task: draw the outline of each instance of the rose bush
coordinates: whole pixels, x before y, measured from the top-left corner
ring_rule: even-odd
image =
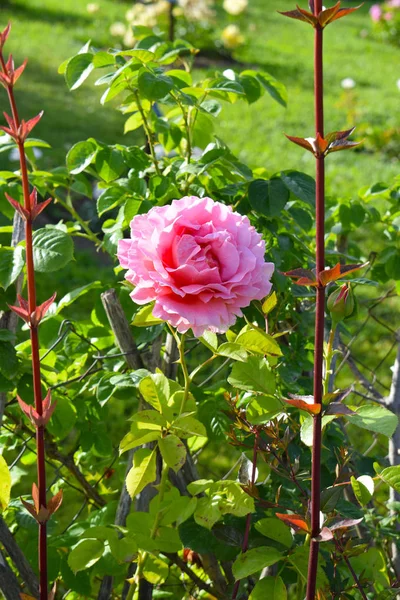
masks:
[[[130,297],[138,304],[145,304],[155,300],[153,315],[168,322],[183,333],[191,328],[195,336],[202,336],[206,329],[223,334],[242,314],[241,309],[249,305],[253,299],[262,300],[271,290],[270,279],[274,269],[273,263],[264,262],[265,244],[247,217],[232,211],[232,208],[209,198],[200,198],[189,196],[172,202],[171,206],[155,207],[145,215],[138,215],[131,221],[131,239],[120,240],[118,248],[118,257],[122,266],[128,269],[126,279],[136,286]]]

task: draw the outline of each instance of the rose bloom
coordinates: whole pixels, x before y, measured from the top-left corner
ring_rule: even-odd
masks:
[[[202,199],[192,196],[173,201],[171,205],[153,208],[145,215],[136,215],[131,222],[131,239],[120,240],[118,247],[118,257],[122,267],[128,269],[126,279],[136,286],[130,297],[136,304],[144,304],[154,301],[153,315],[173,325],[180,333],[184,333],[191,328],[196,337],[202,336],[207,329],[217,333],[226,332],[242,314],[241,309],[248,306],[253,299],[261,300],[270,292],[272,285],[270,281],[274,268],[273,264],[264,261],[265,243],[246,217],[232,211],[230,207],[206,197]]]
[[[126,32],[126,27],[124,23],[120,22],[114,22],[110,27],[110,34],[114,37],[122,37]]]
[[[222,31],[221,36],[222,41],[224,46],[228,49],[234,50],[244,43],[245,39],[242,34],[238,26],[234,24],[230,24]]]
[[[382,10],[380,6],[377,4],[373,5],[372,5],[369,12],[372,20],[376,22],[378,22],[381,18],[382,14]]]
[[[228,13],[232,15],[236,16],[240,14],[244,11],[245,11],[248,5],[248,0],[224,0],[223,5],[224,10]]]

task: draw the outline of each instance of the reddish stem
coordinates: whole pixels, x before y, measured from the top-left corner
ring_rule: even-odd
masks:
[[[315,340],[314,361],[314,380],[313,391],[315,403],[322,404],[323,386],[323,363],[325,290],[319,281],[318,274],[324,270],[325,261],[324,236],[325,194],[325,172],[324,157],[319,155],[316,159],[316,270],[318,283],[316,294]],[[319,544],[314,538],[320,533],[320,504],[322,427],[321,413],[313,417],[313,436],[311,486],[311,537],[308,570],[306,599],[311,600],[315,599]],[[314,61],[314,79],[315,119],[316,133],[323,137],[324,133],[323,88],[323,29],[318,23],[315,28]],[[314,14],[318,15],[322,8],[322,0],[315,0]]]
[[[28,303],[30,315],[36,311],[36,295],[34,265],[33,255],[32,224],[28,219],[25,223],[26,255]],[[37,326],[31,325],[30,331],[32,358],[33,381],[35,404],[35,409],[40,416],[43,412],[38,332]],[[40,600],[48,600],[47,548],[47,530],[46,523],[39,523],[39,586]],[[45,452],[44,437],[44,426],[36,428],[37,460],[38,486],[39,498],[39,507],[47,507],[46,494]],[[29,185],[27,164],[23,142],[18,142],[24,203],[26,210],[31,210],[30,202]],[[16,127],[19,127],[20,122],[12,85],[8,86],[7,91],[12,114]],[[0,61],[3,72],[6,72],[6,66],[2,52],[0,53]]]
[[[251,482],[252,487],[255,483],[256,475],[256,470],[257,456],[259,436],[258,431],[255,434],[253,450]],[[242,553],[246,552],[248,548],[250,529],[251,529],[252,513],[248,513],[246,520],[245,532],[243,541],[242,546]],[[237,580],[235,583],[232,595],[232,600],[236,599],[240,584],[240,580]]]
[[[346,554],[338,538],[334,535],[334,542],[337,548],[345,562],[354,580],[356,585],[362,596],[363,600],[368,600],[364,590],[353,568],[349,559]]]

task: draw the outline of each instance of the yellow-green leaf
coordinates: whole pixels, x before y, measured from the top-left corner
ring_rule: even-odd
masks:
[[[134,455],[134,463],[127,476],[126,481],[126,487],[132,499],[144,489],[149,484],[155,481],[156,477],[156,449],[152,450],[145,448],[137,451]]]
[[[160,439],[158,443],[159,447],[162,457],[166,464],[176,472],[180,470],[185,462],[186,458],[186,449],[184,444],[181,439],[174,435],[169,435],[164,438]]]
[[[4,511],[8,505],[10,499],[11,481],[11,476],[6,462],[0,454],[0,512]]]

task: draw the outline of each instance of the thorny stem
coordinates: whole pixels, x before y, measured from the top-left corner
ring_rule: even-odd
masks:
[[[137,90],[132,89],[138,109],[141,115],[143,121],[143,125],[146,135],[150,152],[155,169],[157,175],[161,176],[161,173],[155,151],[154,144],[153,135],[151,130],[144,110],[141,103],[139,94]]]
[[[30,328],[30,334],[32,354],[33,383],[35,403],[35,409],[39,415],[43,414],[38,329],[37,325],[32,324]],[[25,221],[27,283],[28,293],[28,303],[30,315],[36,311],[36,292],[33,254],[32,223],[29,219]],[[39,506],[47,507],[46,496],[45,448],[44,439],[44,426],[36,427],[37,462]],[[48,600],[47,549],[47,531],[46,522],[39,524],[39,586],[40,600]],[[31,210],[30,200],[28,173],[24,144],[21,140],[18,144],[24,203],[24,209]],[[6,87],[14,121],[18,129],[20,122],[12,85]],[[0,61],[3,72],[6,73],[6,66],[2,52],[0,52]]]
[[[324,270],[325,259],[324,238],[325,188],[325,171],[324,156],[316,156],[316,270],[318,283],[316,293],[314,382],[313,391],[315,404],[322,404],[323,382],[323,362],[325,290],[317,275]],[[311,600],[315,599],[319,544],[315,539],[320,530],[320,504],[321,470],[322,420],[321,413],[313,417],[313,424],[312,469],[311,476],[311,537],[308,570],[306,599]],[[314,86],[315,108],[315,123],[316,135],[324,136],[323,85],[323,29],[318,23],[315,27],[314,58]],[[315,0],[314,11],[316,17],[322,10],[322,0]]]
[[[180,416],[184,411],[185,406],[189,396],[189,392],[191,380],[187,367],[185,359],[185,349],[184,351],[185,333],[179,336],[170,325],[171,332],[176,341],[179,353],[179,362],[181,366],[183,374],[184,380],[184,393],[179,412]]]
[[[252,466],[251,483],[252,487],[255,483],[256,475],[257,456],[259,439],[259,434],[257,430],[254,438],[253,453]],[[250,530],[251,526],[252,514],[253,513],[249,512],[246,519],[246,523],[245,530],[242,547],[242,553],[246,552],[248,548]],[[240,586],[240,580],[237,580],[235,583],[232,595],[232,600],[235,600]]]

